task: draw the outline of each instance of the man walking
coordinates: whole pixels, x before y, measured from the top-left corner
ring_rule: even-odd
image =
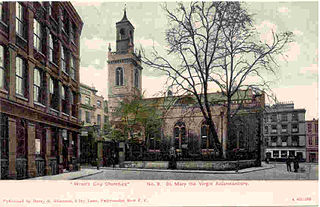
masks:
[[[288,156],[286,160],[287,170],[287,171],[291,172],[291,158]]]

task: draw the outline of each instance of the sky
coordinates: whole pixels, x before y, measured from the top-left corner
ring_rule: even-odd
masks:
[[[260,38],[265,41],[271,36],[271,31],[280,32],[289,31],[293,32],[295,41],[289,45],[285,53],[286,60],[280,59],[278,63],[280,67],[276,76],[268,77],[272,82],[271,88],[276,96],[278,101],[285,102],[293,101],[296,108],[306,108],[306,119],[309,120],[318,117],[318,2],[268,2],[245,2],[250,13],[254,14],[253,20],[257,30],[261,33]],[[107,73],[108,68],[107,63],[107,54],[109,42],[113,51],[115,50],[116,34],[116,22],[120,21],[123,15],[123,10],[125,6],[124,2],[82,2],[72,2],[84,23],[80,41],[80,81],[90,86],[94,86],[98,90],[98,94],[103,96],[107,99],[108,80]],[[127,16],[129,20],[135,27],[135,49],[143,48],[147,51],[154,46],[161,51],[166,46],[165,37],[165,32],[167,25],[167,19],[165,14],[161,7],[161,3],[155,2],[127,2],[126,5]],[[151,97],[158,96],[163,89],[167,77],[160,73],[143,65],[142,86],[146,97]],[[173,1],[167,4],[169,8],[175,8],[176,4]]]

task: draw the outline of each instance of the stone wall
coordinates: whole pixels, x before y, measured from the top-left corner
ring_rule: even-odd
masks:
[[[236,170],[237,166],[237,161],[181,161],[177,162],[177,169],[186,170],[210,170],[215,171],[232,170]],[[240,160],[239,163],[239,169],[247,168],[256,166],[255,161],[256,160]]]
[[[237,161],[177,161],[177,165],[176,165],[178,170],[204,170],[219,171],[236,170],[237,166]],[[125,161],[123,167],[126,168],[134,168],[155,169],[168,169],[169,165],[169,161],[153,161],[155,162],[149,161]],[[242,169],[256,166],[255,160],[240,160],[239,163],[239,169]]]
[[[155,162],[147,161],[125,161],[124,164],[124,168],[137,168],[154,169],[168,169],[169,163],[168,161],[153,161]]]

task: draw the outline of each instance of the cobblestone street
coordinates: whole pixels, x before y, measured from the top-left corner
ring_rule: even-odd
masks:
[[[85,180],[98,180],[111,179],[118,180],[116,179],[125,180],[191,180],[318,180],[318,164],[300,163],[300,169],[301,171],[297,173],[291,172],[287,172],[285,163],[272,163],[268,165],[274,167],[272,168],[252,171],[235,173],[236,172],[219,172],[215,171],[215,173],[210,172],[210,171],[198,173],[194,171],[175,172],[175,171],[162,171],[151,170],[147,171],[143,170],[127,169],[121,169],[103,168],[101,172],[90,176],[82,177],[78,179]]]

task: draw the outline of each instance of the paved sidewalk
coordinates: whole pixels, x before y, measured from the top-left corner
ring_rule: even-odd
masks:
[[[255,167],[242,169],[237,172],[233,170],[234,171],[218,171],[200,170],[180,170],[162,169],[154,169],[136,168],[106,168],[109,169],[119,170],[134,171],[144,171],[163,172],[182,173],[196,173],[215,174],[240,174],[247,173],[251,172],[264,170],[274,168],[274,165],[270,164],[264,164],[260,167]],[[104,168],[102,169],[107,169],[105,168]]]
[[[81,169],[80,171],[68,172],[62,173],[57,175],[47,176],[38,177],[29,179],[30,180],[71,180],[78,179],[89,176],[101,173],[104,171],[100,168],[100,170],[95,169],[91,168],[93,169],[85,168],[87,169]]]
[[[181,170],[159,169],[150,169],[128,168],[118,168],[106,167],[102,167],[98,170],[94,167],[89,166],[85,166],[79,171],[71,172],[67,172],[60,174],[51,176],[47,176],[32,178],[29,180],[72,180],[79,179],[98,174],[108,170],[112,170],[133,171],[144,171],[161,172],[182,173],[213,174],[240,174],[263,170],[270,169],[274,167],[274,165],[270,164],[262,164],[262,167],[254,167],[250,168],[242,169],[237,172],[233,171],[219,171],[197,170]]]

